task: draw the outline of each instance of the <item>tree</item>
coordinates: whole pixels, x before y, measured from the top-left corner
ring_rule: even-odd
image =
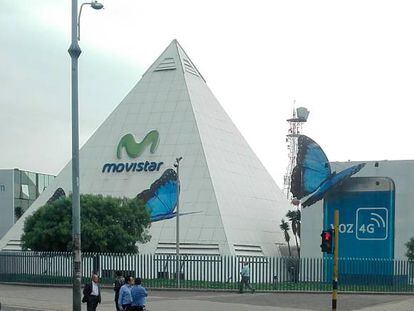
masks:
[[[149,214],[142,202],[135,199],[104,197],[100,195],[81,195],[81,246],[83,252],[136,252],[136,242],[144,243],[149,241],[148,229],[150,225],[150,219]],[[36,251],[72,251],[72,208],[71,197],[61,197],[55,201],[47,204],[40,208],[32,215],[26,219],[22,241],[23,249],[30,249]]]
[[[16,220],[20,218],[23,215],[24,211],[22,207],[20,206],[16,206],[14,211],[15,213],[15,218]]]
[[[281,220],[280,229],[284,232],[284,236],[286,243],[287,241],[288,246],[289,256],[293,256],[291,254],[290,241],[290,237],[288,232],[290,229],[289,224],[283,219]]]
[[[293,232],[295,239],[297,250],[298,255],[300,258],[300,250],[298,240],[298,236],[300,240],[301,213],[300,210],[293,210],[295,211],[289,210],[286,215],[291,223],[292,232]]]
[[[406,256],[407,256],[410,261],[414,261],[414,237],[412,237],[405,245],[407,248]]]

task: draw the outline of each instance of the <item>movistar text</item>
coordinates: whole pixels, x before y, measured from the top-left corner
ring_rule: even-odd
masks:
[[[164,162],[151,162],[147,161],[143,162],[139,162],[121,163],[105,163],[102,169],[102,173],[110,173],[133,172],[142,172],[142,171],[146,172],[159,171]]]

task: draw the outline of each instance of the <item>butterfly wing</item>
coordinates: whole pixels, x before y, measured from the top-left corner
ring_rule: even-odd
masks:
[[[151,218],[153,218],[164,215],[169,215],[173,213],[176,206],[177,200],[177,188],[176,181],[172,181],[170,180],[163,184],[155,191],[153,196],[147,202],[147,207],[151,213]]]
[[[291,192],[295,198],[300,199],[315,191],[331,174],[331,170],[329,162],[323,150],[315,141],[304,135],[299,135],[298,140],[298,149],[296,165],[292,172],[291,179]]]
[[[328,179],[323,182],[313,194],[302,203],[302,207],[306,207],[312,205],[323,198],[327,192],[336,187],[337,187],[353,175],[360,171],[365,165],[365,162],[357,165],[350,167],[340,172],[341,173],[331,175]]]
[[[169,169],[164,172],[162,176],[158,179],[151,185],[150,189],[145,190],[136,196],[137,198],[143,200],[147,208],[150,213],[150,217],[152,222],[170,218],[174,217],[175,215],[174,211],[176,207],[178,197],[177,180],[177,174],[173,169]]]

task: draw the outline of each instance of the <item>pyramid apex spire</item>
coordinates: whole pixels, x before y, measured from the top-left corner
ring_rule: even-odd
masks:
[[[183,75],[191,74],[192,76],[196,76],[200,78],[205,82],[204,78],[197,68],[188,56],[180,44],[177,39],[173,39],[171,42],[152,65],[149,68],[144,74],[144,76],[151,73],[155,72],[159,72],[175,70],[180,70],[185,74]]]

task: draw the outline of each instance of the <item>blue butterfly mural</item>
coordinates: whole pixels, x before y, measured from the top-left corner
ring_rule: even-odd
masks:
[[[150,187],[150,188],[143,191],[137,195],[137,198],[142,200],[145,204],[150,213],[150,217],[152,222],[158,221],[175,217],[177,215],[174,211],[176,207],[178,197],[177,176],[176,172],[172,169],[167,169],[160,178],[155,181]]]
[[[299,200],[309,195],[311,195],[302,203],[302,207],[306,207],[311,205],[324,198],[325,194],[330,190],[338,186],[343,182],[362,169],[365,165],[365,162],[348,168],[338,173],[334,172],[331,172],[329,161],[321,147],[316,142],[304,135],[299,135],[298,140],[298,144],[297,163],[292,172],[291,179],[291,192],[294,197]]]

